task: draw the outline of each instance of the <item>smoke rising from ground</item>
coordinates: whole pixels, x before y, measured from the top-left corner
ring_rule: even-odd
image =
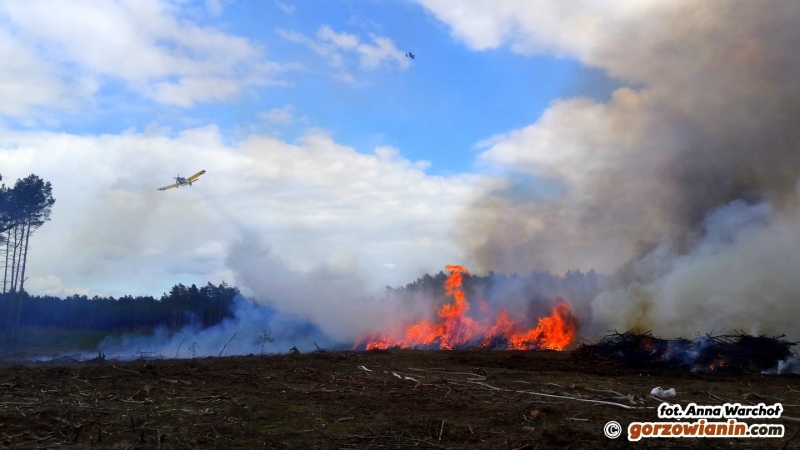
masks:
[[[464,215],[461,236],[477,262],[476,270],[526,273],[536,268],[563,271],[574,267],[616,274],[617,286],[594,299],[585,322],[594,332],[637,325],[671,336],[738,327],[748,332],[797,334],[799,281],[795,275],[800,250],[797,182],[800,175],[800,46],[800,4],[788,1],[765,4],[720,2],[576,3],[543,2],[534,6],[512,2],[472,3],[454,8],[448,0],[421,1],[452,28],[453,34],[477,50],[507,45],[520,54],[553,53],[580,60],[631,86],[618,89],[607,103],[581,98],[558,100],[532,125],[486,140],[482,161],[509,170],[507,189],[491,192],[476,201]],[[524,199],[514,190],[519,171],[546,187]]]
[[[374,329],[376,321],[390,319],[399,322],[431,310],[430,298],[423,296],[401,303],[398,298],[382,295],[378,297],[369,289],[369,285],[360,272],[360,268],[356,261],[345,259],[324,262],[308,271],[294,269],[272,251],[270,247],[256,231],[243,229],[240,237],[231,244],[226,263],[236,276],[237,285],[250,291],[258,302],[272,306],[281,311],[301,317],[318,325],[322,331],[344,342],[354,342],[359,336]]]
[[[300,318],[263,305],[259,305],[239,296],[234,300],[233,317],[223,320],[220,324],[204,329],[199,324],[189,325],[174,333],[170,333],[165,327],[159,328],[151,335],[131,334],[116,338],[111,336],[101,342],[98,348],[108,358],[162,357],[167,358],[177,357],[182,358],[234,355],[288,353],[293,347],[302,353],[317,350],[315,344],[322,348],[330,348],[338,343],[324,333],[316,326]]]
[[[666,334],[689,336],[699,332],[726,329],[739,329],[752,334],[787,334],[791,340],[800,337],[796,325],[800,310],[796,300],[800,294],[800,285],[795,271],[800,263],[800,209],[796,203],[791,208],[778,210],[766,203],[749,205],[742,201],[737,201],[709,213],[703,227],[704,235],[688,253],[680,253],[664,244],[646,256],[633,262],[627,269],[633,281],[599,295],[592,304],[593,323],[619,329],[636,325],[643,329],[654,329]]]

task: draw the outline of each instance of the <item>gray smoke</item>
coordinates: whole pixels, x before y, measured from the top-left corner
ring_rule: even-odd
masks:
[[[241,236],[230,245],[227,265],[235,273],[237,285],[252,292],[252,297],[259,302],[316,324],[325,333],[340,341],[353,343],[364,334],[374,331],[378,323],[400,324],[406,321],[432,314],[431,301],[426,295],[410,299],[372,293],[356,265],[321,263],[310,270],[294,269],[272,251],[270,247],[257,232],[242,228]]]
[[[329,349],[341,347],[342,343],[331,338],[314,325],[297,316],[284,313],[238,296],[234,300],[231,317],[214,326],[203,329],[199,320],[173,333],[165,327],[157,328],[152,335],[128,334],[118,337],[108,337],[99,344],[98,349],[108,358],[190,358],[197,357],[287,353],[294,348],[301,352],[315,351],[317,347]],[[84,358],[90,358],[97,355],[87,354]]]
[[[486,162],[508,168],[507,189],[488,192],[466,212],[458,238],[468,246],[480,271],[527,273],[535,269],[562,271],[573,268],[613,273],[616,285],[593,300],[581,322],[595,336],[611,328],[622,330],[636,326],[670,336],[737,328],[754,333],[785,333],[792,339],[799,338],[800,297],[800,218],[797,187],[800,170],[800,45],[800,3],[790,2],[670,2],[653,7],[646,15],[631,14],[614,20],[611,26],[600,17],[595,38],[582,53],[562,44],[586,63],[631,86],[618,89],[606,104],[581,97],[556,101],[534,125],[494,138],[482,157]],[[520,19],[515,51],[562,45],[557,38],[543,44],[535,36],[526,41],[524,19]],[[543,185],[526,198],[517,192],[521,172]],[[565,24],[579,7],[564,6]]]

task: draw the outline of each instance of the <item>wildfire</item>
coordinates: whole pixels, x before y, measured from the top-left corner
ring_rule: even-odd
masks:
[[[505,309],[501,309],[494,321],[467,316],[470,306],[461,287],[463,274],[470,274],[464,267],[456,265],[447,265],[446,269],[451,273],[445,283],[446,294],[453,298],[453,302],[443,305],[437,313],[438,319],[434,321],[424,320],[408,326],[402,336],[365,336],[356,343],[355,348],[363,347],[367,350],[386,349],[391,347],[410,348],[415,347],[448,350],[459,348],[476,348],[480,349],[499,348],[518,350],[543,349],[562,350],[574,341],[577,322],[569,307],[562,299],[558,298],[549,316],[539,318],[536,327],[526,330],[521,324],[510,319]],[[479,312],[488,313],[488,303],[481,301],[479,305]]]

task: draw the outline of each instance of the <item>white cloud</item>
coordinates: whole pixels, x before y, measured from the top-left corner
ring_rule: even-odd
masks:
[[[334,67],[340,67],[343,63],[343,57],[337,50],[335,46],[321,42],[296,31],[283,29],[278,29],[277,34],[287,41],[303,45],[329,61],[328,64]]]
[[[219,77],[210,77],[206,78],[184,78],[177,82],[158,82],[153,84],[150,94],[153,98],[162,103],[186,107],[190,107],[199,102],[222,101],[235,95],[241,90],[241,85],[238,80],[227,79]]]
[[[6,131],[0,134],[0,165],[5,182],[34,173],[53,184],[56,201],[51,220],[32,237],[28,266],[32,292],[63,292],[67,286],[84,291],[137,294],[124,289],[109,291],[108,286],[137,286],[141,293],[160,293],[176,282],[190,283],[221,282],[240,282],[226,264],[231,242],[239,240],[244,230],[256,233],[291,271],[308,272],[322,267],[363,280],[361,291],[406,283],[425,271],[433,271],[462,258],[451,236],[455,216],[485,184],[482,178],[471,176],[432,177],[394,150],[378,149],[375,155],[361,154],[321,133],[307,135],[296,145],[256,134],[232,146],[223,144],[219,131],[214,126],[185,130],[172,138],[152,133],[77,137],[69,134]],[[176,174],[186,175],[202,169],[208,172],[193,186],[161,192],[155,189],[169,183]],[[394,271],[384,270],[387,259],[395,265]],[[262,278],[271,274],[258,272]]]
[[[41,60],[33,50],[5,30],[0,29],[0,96],[3,100],[0,104],[0,115],[25,118],[31,116],[40,108],[53,105],[63,108],[73,107],[80,98],[90,95],[97,89],[97,85],[84,79],[63,80],[57,76],[57,64]]]
[[[330,42],[336,47],[344,49],[355,49],[359,44],[359,40],[356,36],[344,32],[340,33],[334,32],[328,25],[323,25],[318,30],[316,34],[318,39]]]
[[[345,72],[340,72],[342,71],[331,74],[332,78],[344,83],[354,85],[358,83],[355,78],[352,74]]]
[[[287,104],[280,108],[271,109],[271,110],[260,113],[259,116],[261,119],[269,123],[276,124],[286,124],[292,122],[294,118],[293,114],[294,110],[294,106]]]
[[[227,34],[215,28],[198,25],[182,17],[181,5],[161,0],[113,1],[75,1],[68,4],[33,0],[28,2],[0,2],[0,24],[12,33],[3,33],[0,46],[0,74],[4,74],[0,87],[6,94],[0,113],[13,116],[23,116],[38,108],[62,107],[64,103],[87,100],[106,80],[121,81],[132,90],[165,104],[188,106],[201,102],[225,100],[239,94],[244,88],[275,82],[275,78],[283,68],[264,59],[260,49],[247,39]],[[218,2],[208,2],[211,12],[217,11]],[[33,83],[38,89],[29,89]]]
[[[292,30],[278,30],[279,35],[288,41],[300,44],[305,46],[327,60],[328,65],[338,70],[331,74],[335,79],[352,84],[356,82],[356,78],[350,73],[348,60],[352,56],[358,56],[359,62],[358,67],[365,69],[374,69],[387,66],[405,69],[409,67],[410,63],[401,51],[397,49],[391,39],[382,36],[370,35],[373,44],[362,43],[358,36],[344,32],[337,32],[327,25],[322,25],[318,30],[315,37],[310,37]]]
[[[206,8],[210,14],[214,15],[218,15],[222,13],[224,9],[221,0],[206,0]]]
[[[514,51],[525,54],[550,54],[573,57],[589,63],[600,62],[608,64],[607,54],[597,54],[596,50],[622,34],[637,38],[628,40],[617,39],[624,47],[616,50],[620,55],[625,53],[625,45],[630,49],[651,43],[650,38],[659,36],[661,30],[652,30],[653,26],[658,27],[659,23],[649,23],[647,27],[638,26],[644,20],[662,15],[670,10],[677,10],[683,7],[681,3],[666,1],[638,2],[634,0],[612,1],[578,1],[574,2],[542,1],[534,3],[527,3],[511,0],[460,2],[453,0],[417,0],[451,28],[451,34],[475,50],[488,50],[507,45]]]
[[[404,69],[409,67],[410,63],[403,52],[397,49],[391,40],[385,37],[371,36],[375,45],[359,44],[357,50],[361,56],[361,66],[371,68],[380,66],[384,61],[388,61]]]
[[[273,0],[276,7],[286,14],[290,15],[294,13],[295,9],[296,9],[295,6],[286,4],[281,2],[277,0]]]
[[[49,295],[63,298],[68,296],[77,295],[86,295],[88,296],[95,295],[98,291],[93,292],[85,288],[81,288],[70,286],[66,286],[59,277],[51,275],[45,276],[32,276],[26,281],[25,288],[27,292],[35,292],[39,295]]]

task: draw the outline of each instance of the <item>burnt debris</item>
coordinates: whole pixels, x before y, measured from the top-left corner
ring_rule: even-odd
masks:
[[[776,337],[752,336],[741,332],[731,335],[720,335],[706,334],[690,340],[684,338],[670,339],[663,339],[653,336],[651,332],[640,333],[634,329],[621,333],[615,332],[604,337],[595,344],[583,344],[573,352],[571,358],[576,361],[599,360],[615,361],[632,368],[647,369],[680,369],[703,373],[735,374],[757,372],[774,368],[779,360],[783,360],[794,354],[793,346],[798,343],[784,340],[785,334]]]

